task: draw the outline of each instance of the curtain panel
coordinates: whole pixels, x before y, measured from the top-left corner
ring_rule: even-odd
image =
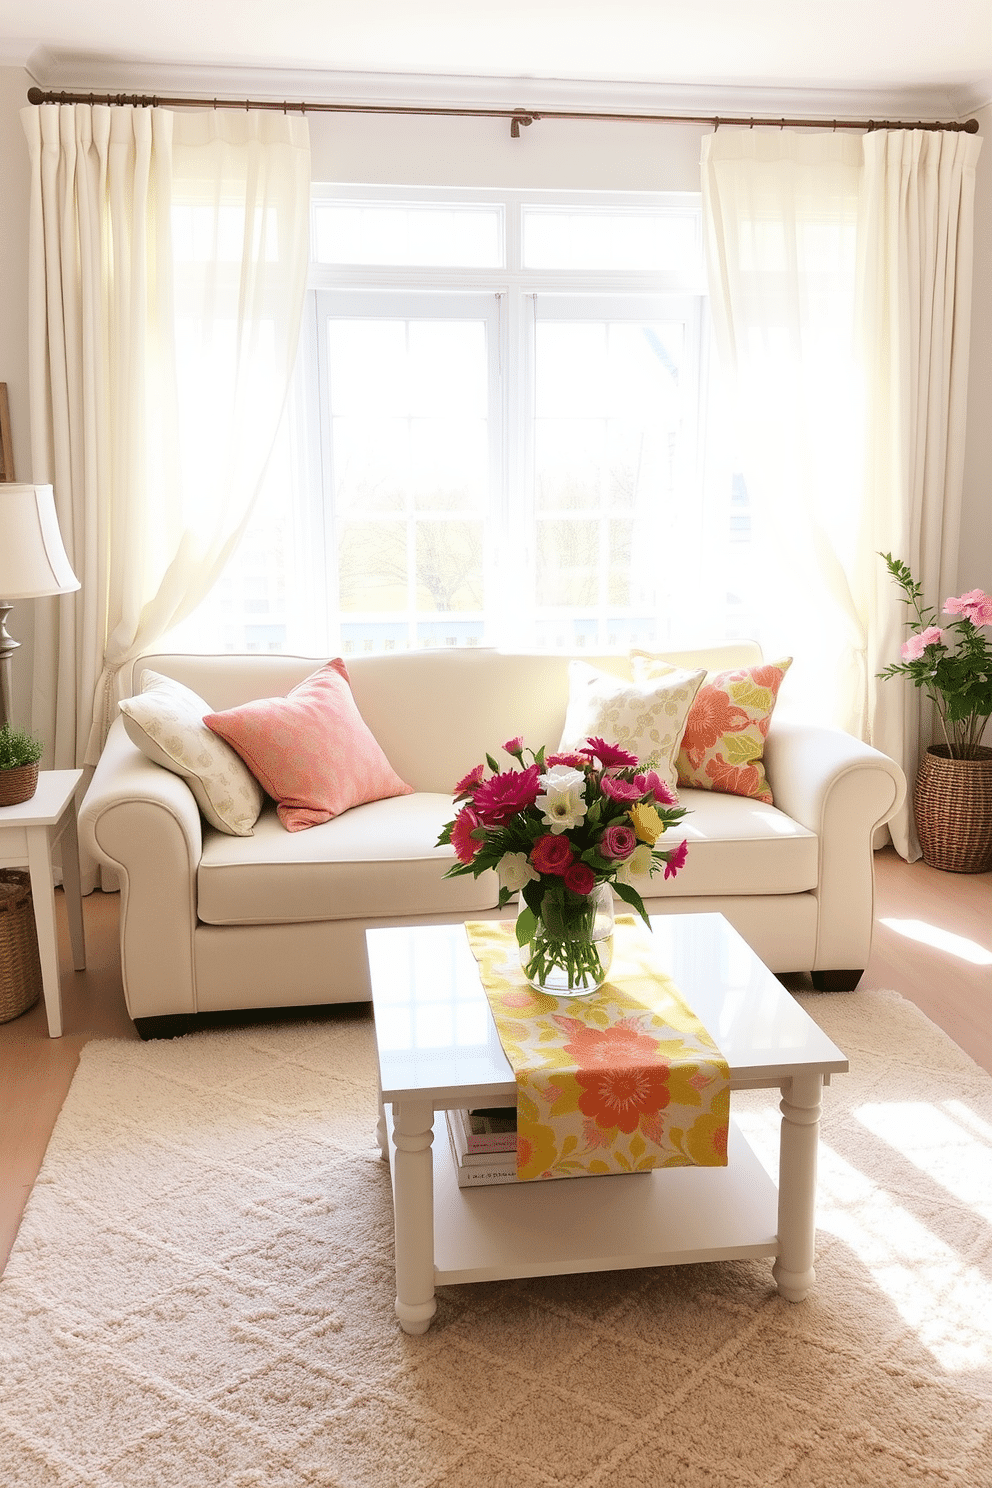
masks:
[[[974,172],[981,141],[959,132],[877,131],[855,138],[833,133],[723,129],[704,140],[702,162],[704,227],[714,327],[722,364],[729,374],[738,421],[738,443],[752,501],[759,568],[741,579],[762,596],[765,650],[794,655],[795,689],[805,708],[873,743],[900,763],[913,783],[923,728],[919,694],[903,679],[878,682],[875,674],[897,657],[908,616],[878,554],[888,551],[908,562],[935,606],[955,587],[963,466],[972,269]],[[910,861],[921,855],[908,804],[888,827],[897,850]]]
[[[310,161],[306,120],[263,111],[174,113],[166,110],[82,105],[42,105],[21,111],[32,165],[29,259],[29,360],[33,477],[54,485],[62,530],[82,587],[74,603],[38,604],[32,726],[47,740],[58,768],[96,762],[117,708],[119,670],[192,610],[213,584],[251,514],[285,402],[297,348],[308,265]]]

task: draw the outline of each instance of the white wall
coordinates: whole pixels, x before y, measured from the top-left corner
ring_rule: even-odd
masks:
[[[496,185],[641,190],[698,190],[701,126],[539,120],[511,139],[508,120],[329,114],[312,114],[310,120],[315,179],[402,184]],[[979,162],[976,210],[976,252],[968,440],[961,536],[958,592],[974,586],[992,590],[992,105],[979,114],[984,142]],[[28,173],[25,143],[19,115],[31,79],[21,68],[0,68],[0,280],[0,380],[9,384],[17,475],[31,479],[27,394],[26,246],[28,206]],[[23,644],[15,659],[15,717],[26,723],[26,703],[30,690],[32,630],[30,604],[19,604],[13,615],[12,632]]]
[[[521,128],[519,139],[511,139],[508,119],[463,119],[335,114],[310,115],[313,178],[368,183],[551,188],[698,191],[701,126],[582,121],[539,121]]]
[[[29,199],[29,172],[26,142],[18,112],[24,106],[30,79],[21,68],[0,67],[0,382],[7,382],[13,441],[15,474],[20,481],[31,481],[27,364],[27,247]],[[13,659],[13,717],[18,726],[29,727],[33,628],[32,603],[23,601],[13,608],[8,624],[9,633],[22,644]]]

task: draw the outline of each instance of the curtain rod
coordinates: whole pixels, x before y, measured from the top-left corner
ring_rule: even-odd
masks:
[[[27,95],[29,104],[98,104],[116,106],[180,108],[195,107],[277,110],[287,113],[331,112],[509,119],[511,137],[520,138],[520,127],[543,119],[665,123],[709,124],[717,130],[722,125],[740,125],[784,128],[858,129],[868,131],[883,129],[921,129],[975,133],[979,132],[979,121],[973,118],[962,122],[770,118],[724,115],[697,116],[661,114],[425,106],[351,103],[257,101],[214,98],[169,98],[155,95],[105,94],[47,91],[32,86]]]

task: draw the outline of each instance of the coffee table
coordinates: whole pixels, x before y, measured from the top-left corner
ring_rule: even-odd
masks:
[[[391,1166],[395,1225],[396,1315],[406,1333],[425,1333],[434,1314],[436,1285],[751,1257],[774,1257],[772,1273],[780,1293],[793,1303],[804,1299],[814,1281],[816,1163],[822,1087],[849,1063],[719,913],[652,917],[656,955],[729,1062],[731,1090],[780,1087],[782,1095],[778,1182],[767,1173],[732,1116],[727,1167],[661,1169],[648,1173],[459,1188],[447,1136],[434,1143],[435,1114],[448,1108],[511,1106],[517,1101],[514,1078],[499,1040],[462,924],[367,930],[380,1082],[379,1148]]]

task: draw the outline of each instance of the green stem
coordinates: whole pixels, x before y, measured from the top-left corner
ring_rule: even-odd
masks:
[[[564,970],[567,977],[567,985],[569,990],[585,985],[586,981],[602,981],[603,969],[598,942],[580,937],[559,940],[545,937],[539,931],[529,945],[530,954],[524,966],[526,976],[544,984],[556,969]]]
[[[590,902],[579,907],[562,904],[554,899],[546,899],[538,916],[535,930],[527,946],[526,959],[523,964],[528,979],[545,984],[555,970],[565,971],[567,987],[572,990],[603,981],[604,969],[600,951],[601,943],[593,939],[596,911],[595,903]]]

